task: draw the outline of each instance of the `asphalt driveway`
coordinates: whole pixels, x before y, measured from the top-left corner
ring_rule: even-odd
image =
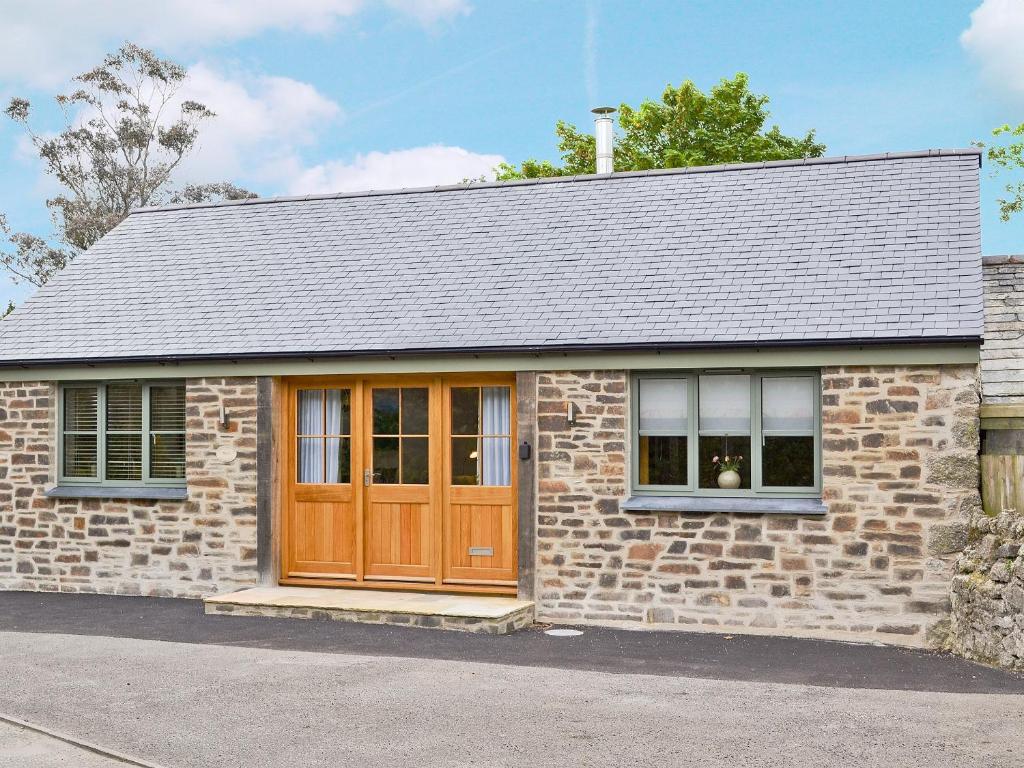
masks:
[[[552,638],[536,630],[498,639],[426,630],[352,626],[332,623],[202,616],[199,604],[186,601],[0,593],[0,660],[3,664],[0,712],[166,766],[560,766],[654,765],[735,766],[1016,766],[1020,736],[1024,731],[1024,680],[948,657],[914,651],[813,641],[587,629],[577,638]]]

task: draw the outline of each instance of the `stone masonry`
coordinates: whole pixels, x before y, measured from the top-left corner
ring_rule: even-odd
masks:
[[[987,425],[982,470],[986,490],[985,509],[974,512],[968,533],[968,547],[958,562],[951,589],[952,611],[948,648],[964,657],[1024,672],[1024,512],[1011,489],[1024,487],[1024,475],[1019,457],[1024,451],[1024,419],[1013,416],[1012,406],[1024,407],[1024,256],[995,256],[983,258],[985,309],[985,342],[982,348],[981,370],[985,406],[1004,406]]]
[[[56,481],[56,385],[46,382],[0,382],[0,589],[103,593],[185,597],[201,597],[256,582],[256,384],[253,378],[188,379],[186,383],[187,501],[150,501],[115,499],[49,499],[43,492]],[[216,452],[223,446],[233,447],[237,455],[226,462]],[[220,425],[220,406],[226,407],[230,422],[226,429]]]
[[[985,402],[994,404],[1024,403],[1024,256],[996,256],[983,259],[985,315],[985,340],[982,350],[982,380]]]
[[[952,623],[948,648],[965,657],[1019,671],[1024,671],[1024,514],[1011,509],[996,515],[975,514],[969,533],[969,545],[958,563],[958,574],[954,577],[952,587]]]
[[[539,620],[650,623],[721,629],[761,629],[772,633],[864,637],[911,645],[940,644],[948,627],[950,582],[957,557],[966,543],[968,518],[978,510],[978,429],[979,383],[976,365],[828,368],[822,371],[823,497],[829,512],[823,517],[780,515],[630,513],[619,509],[628,492],[629,379],[626,371],[555,372],[538,375],[538,497],[537,603]],[[573,401],[581,412],[575,427],[566,420],[566,401]]]

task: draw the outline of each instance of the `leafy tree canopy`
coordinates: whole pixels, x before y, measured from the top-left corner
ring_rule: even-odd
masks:
[[[125,44],[115,53],[106,56],[102,64],[74,78],[74,90],[54,97],[64,116],[65,127],[57,135],[38,133],[30,125],[31,103],[23,98],[13,98],[5,110],[7,116],[24,127],[47,172],[60,183],[64,191],[47,201],[55,232],[49,237],[10,230],[7,219],[0,213],[0,232],[14,248],[0,249],[0,265],[17,281],[41,285],[120,222],[135,207],[166,203],[251,198],[256,195],[226,182],[188,185],[177,191],[172,186],[172,174],[195,147],[202,122],[216,116],[204,104],[179,98],[178,92],[187,75],[183,67],[134,44]]]
[[[1000,170],[1010,173],[1024,171],[1024,122],[1016,126],[1005,124],[992,131],[997,142],[987,146],[986,157],[996,168],[996,176]],[[1006,196],[998,199],[1001,219],[1008,222],[1013,215],[1024,209],[1024,181],[1010,181],[1003,186]],[[986,148],[986,143],[976,142],[979,147]]]
[[[767,129],[769,96],[751,93],[747,75],[739,72],[733,79],[724,79],[705,94],[689,79],[677,88],[669,85],[659,101],[645,100],[637,109],[623,103],[618,110],[619,131],[614,144],[614,165],[617,172],[716,164],[819,157],[825,152],[825,145],[815,141],[815,130],[810,130],[802,137],[786,136],[777,125]],[[503,164],[496,170],[497,180],[505,180],[595,173],[596,168],[595,138],[590,131],[581,132],[575,125],[559,120],[555,129],[562,161],[560,166],[547,161],[527,160],[520,165]]]

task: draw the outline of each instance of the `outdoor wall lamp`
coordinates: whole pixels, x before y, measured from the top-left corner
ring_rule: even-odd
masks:
[[[568,401],[566,405],[566,417],[569,425],[574,425],[577,423],[577,419],[580,414],[580,409],[572,401]]]

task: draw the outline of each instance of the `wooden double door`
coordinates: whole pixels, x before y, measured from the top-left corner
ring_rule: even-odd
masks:
[[[282,557],[281,583],[480,592],[515,593],[517,570],[516,438],[514,377],[479,374],[475,376],[364,378],[298,378],[285,381],[283,402],[284,414]]]

